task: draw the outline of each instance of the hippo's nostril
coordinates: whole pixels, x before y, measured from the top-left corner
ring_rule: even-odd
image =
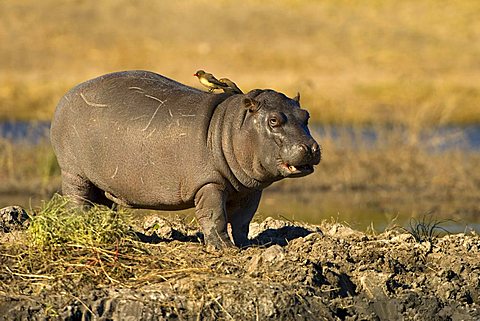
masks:
[[[310,148],[305,144],[301,143],[303,144],[299,144],[300,150],[301,148],[304,152],[308,153],[310,152]]]

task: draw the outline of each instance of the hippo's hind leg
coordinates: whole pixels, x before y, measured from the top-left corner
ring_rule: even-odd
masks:
[[[249,231],[249,225],[258,207],[260,200],[262,192],[257,190],[256,192],[246,197],[241,199],[234,202],[227,203],[227,217],[232,229],[232,237],[235,245],[239,247],[243,247],[249,245],[248,235]]]
[[[90,207],[94,203],[111,207],[114,203],[110,200],[105,197],[104,191],[100,189],[87,179],[78,174],[74,174],[62,170],[62,195],[72,198],[73,201],[80,206]]]

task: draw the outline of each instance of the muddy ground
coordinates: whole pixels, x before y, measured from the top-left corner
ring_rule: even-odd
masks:
[[[152,257],[159,258],[154,266],[148,266],[149,272],[140,277],[133,272],[121,282],[102,273],[89,280],[75,273],[60,276],[39,270],[31,274],[15,272],[18,264],[10,246],[12,242],[21,242],[24,232],[3,227],[0,248],[0,320],[277,320],[480,320],[480,236],[474,232],[430,238],[426,235],[413,235],[400,229],[393,229],[378,235],[368,235],[337,223],[327,222],[317,226],[271,219],[251,224],[252,246],[241,250],[214,251],[201,244],[201,234],[195,225],[181,220],[149,217],[137,233]],[[131,271],[142,266],[141,261],[127,266]]]

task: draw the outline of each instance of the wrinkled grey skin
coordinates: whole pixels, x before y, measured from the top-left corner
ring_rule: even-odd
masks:
[[[231,225],[233,242],[238,246],[246,246],[249,224],[259,204],[262,189],[283,178],[304,176],[313,172],[313,166],[320,162],[320,149],[307,128],[308,113],[299,107],[299,102],[273,90],[254,90],[245,95],[211,94],[184,85],[154,73],[143,71],[128,71],[105,75],[78,85],[66,94],[58,104],[51,126],[51,141],[61,169],[63,194],[71,197],[84,206],[92,202],[110,206],[116,203],[127,207],[166,210],[178,210],[195,207],[196,215],[204,233],[206,242],[220,248],[233,245],[227,232],[227,223]]]

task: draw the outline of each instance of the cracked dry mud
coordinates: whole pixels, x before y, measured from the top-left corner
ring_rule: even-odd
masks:
[[[183,262],[181,267],[174,270],[160,267],[155,277],[143,282],[110,283],[105,279],[101,282],[84,285],[73,280],[51,280],[38,287],[33,280],[16,291],[9,291],[9,282],[15,282],[6,269],[10,261],[5,255],[1,257],[0,319],[5,320],[218,320],[471,320],[480,320],[480,236],[474,233],[449,235],[418,243],[413,236],[400,230],[391,230],[378,235],[368,235],[337,223],[325,223],[319,226],[288,222],[267,218],[264,222],[251,224],[251,237],[256,245],[240,250],[211,251],[198,242],[199,230],[185,225],[181,220],[157,218],[150,218],[144,225],[143,238],[149,242],[151,254],[173,261]],[[10,241],[4,237],[2,242]]]

